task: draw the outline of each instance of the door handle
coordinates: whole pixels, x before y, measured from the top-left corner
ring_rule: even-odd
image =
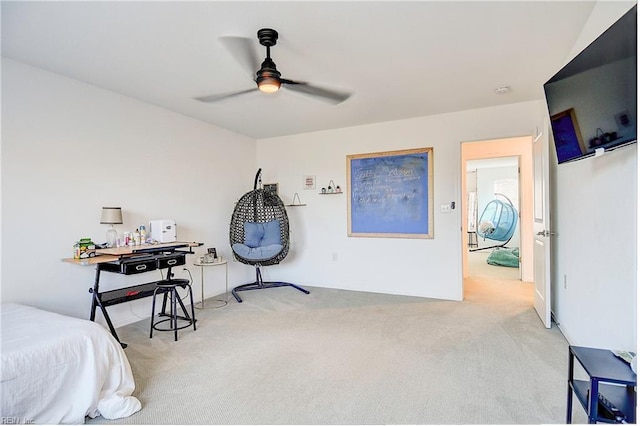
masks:
[[[538,231],[536,235],[547,237],[551,236],[555,236],[556,234],[547,230],[542,230],[544,231]]]

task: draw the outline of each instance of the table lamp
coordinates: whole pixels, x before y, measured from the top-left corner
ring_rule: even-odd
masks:
[[[123,224],[121,208],[119,207],[103,207],[101,217],[100,224],[107,224],[111,225],[106,234],[107,240],[106,238],[107,248],[116,247],[117,243],[118,234],[116,230],[113,225],[116,224]]]

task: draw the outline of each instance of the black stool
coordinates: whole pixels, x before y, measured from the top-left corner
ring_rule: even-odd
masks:
[[[153,295],[150,336],[152,339],[153,330],[162,331],[174,331],[175,335],[175,341],[178,341],[178,330],[191,326],[196,330],[196,322],[192,289],[187,279],[167,279],[157,283]],[[191,317],[188,312],[177,291],[177,287],[187,290],[190,297],[191,305]],[[169,317],[154,322],[155,313],[156,295],[163,293],[163,298],[162,311],[157,315]],[[166,306],[169,294],[171,298],[170,304],[171,306],[169,315],[166,312]],[[158,324],[169,322],[170,328],[158,328]],[[177,310],[177,303],[181,306],[184,316],[179,316]],[[178,327],[178,319],[185,321],[187,323]]]

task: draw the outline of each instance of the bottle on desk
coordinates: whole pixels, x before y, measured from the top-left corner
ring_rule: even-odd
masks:
[[[146,230],[145,225],[140,225],[139,230],[140,234],[141,244],[145,244],[146,242]]]
[[[139,229],[136,229],[133,235],[134,235],[133,241],[134,239],[134,245],[140,245],[141,243],[141,236],[139,232]]]

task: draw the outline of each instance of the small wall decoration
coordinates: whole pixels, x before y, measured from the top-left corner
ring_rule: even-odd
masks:
[[[341,194],[342,190],[340,186],[335,184],[335,182],[331,179],[326,187],[322,187],[320,193],[321,194]]]
[[[278,193],[278,183],[269,183],[267,184],[263,184],[263,188],[265,192],[272,193],[276,195],[280,195]]]
[[[312,175],[306,175],[304,178],[304,189],[307,190],[312,190],[316,188],[316,176]]]
[[[306,204],[302,203],[301,204],[300,198],[298,193],[294,193],[293,199],[290,205],[289,203],[287,206],[291,207],[306,206]]]
[[[433,148],[414,149],[354,155],[347,155],[348,236],[353,237],[428,238],[433,238]]]

